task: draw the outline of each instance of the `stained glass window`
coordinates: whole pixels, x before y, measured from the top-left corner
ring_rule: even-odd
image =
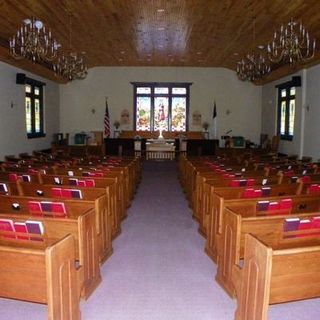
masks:
[[[295,101],[296,100],[292,99],[289,104],[289,135],[293,136],[294,131],[294,127],[295,111]]]
[[[31,99],[28,97],[25,98],[25,102],[26,120],[26,130],[28,134],[32,133],[32,123],[31,106]]]
[[[137,91],[138,94],[150,94],[151,92],[151,88],[149,87],[138,87],[136,91]]]
[[[292,140],[294,135],[295,113],[295,103],[296,87],[292,86],[289,84],[284,84],[284,86],[279,85],[279,96],[278,129],[281,139],[286,140]]]
[[[280,124],[281,122],[280,130],[280,134],[283,135],[285,134],[285,130],[286,114],[286,103],[284,100],[281,105],[281,115]]]
[[[40,103],[39,99],[35,99],[34,101],[35,105],[35,132],[38,133],[39,133],[41,129],[40,122]]]
[[[137,97],[136,112],[136,130],[146,131],[150,131],[151,127],[151,98],[149,97]]]
[[[168,94],[169,92],[169,88],[167,87],[155,87],[154,92],[156,94]]]
[[[187,91],[186,88],[172,88],[172,92],[173,94],[182,95],[186,95],[187,92],[185,91]]]
[[[172,116],[171,127],[172,131],[186,131],[186,110],[187,112],[186,105],[186,98],[184,97],[173,97],[172,100]]]
[[[168,131],[169,126],[168,119],[168,103],[169,99],[165,97],[156,97],[154,100],[154,130],[161,130]]]
[[[176,131],[180,132],[188,130],[188,116],[190,83],[141,83],[133,82],[134,88],[134,103],[136,119],[135,124],[135,130],[152,131]]]
[[[26,84],[25,87],[25,92],[27,93],[31,93],[32,87],[31,85]]]
[[[25,91],[25,108],[26,130],[28,138],[44,137],[43,120],[43,84],[39,82],[32,79],[26,78]]]

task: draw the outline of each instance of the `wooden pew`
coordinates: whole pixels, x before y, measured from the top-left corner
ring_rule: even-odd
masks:
[[[320,198],[307,195],[303,196],[292,196],[292,209],[287,209],[271,211],[256,211],[257,201],[255,200],[242,201],[230,200],[226,206],[222,226],[221,235],[217,240],[217,259],[218,263],[216,279],[221,286],[228,292],[230,296],[234,296],[234,288],[232,278],[233,267],[240,264],[240,260],[243,256],[244,240],[244,235],[248,233],[267,239],[271,238],[283,228],[284,218],[310,215],[313,211],[319,217],[320,207]],[[275,197],[267,199],[273,201],[284,199],[286,197]]]
[[[33,197],[15,196],[0,196],[0,213],[2,218],[10,218],[42,221],[48,238],[60,239],[68,234],[72,235],[76,242],[75,250],[76,258],[79,262],[80,269],[78,275],[80,285],[81,295],[86,300],[101,282],[101,278],[98,253],[98,247],[95,224],[95,213],[92,204],[88,204],[78,201],[70,200],[64,201],[67,213],[67,217],[54,217],[50,214],[45,213],[45,216],[41,216],[30,213],[28,205],[29,201],[37,201],[38,199]],[[12,204],[18,204],[20,209],[16,210]],[[42,198],[41,201],[50,201],[50,199]]]
[[[127,190],[127,184],[129,183],[125,179],[124,172],[122,169],[118,171],[102,171],[103,176],[100,178],[108,178],[115,179],[117,193],[117,197],[118,201],[117,204],[117,208],[119,212],[121,220],[126,217],[126,210],[130,203],[129,194]],[[71,179],[73,176],[85,178],[92,178],[95,176],[85,176],[90,171],[80,167],[78,168],[72,167],[68,168],[59,168],[55,170],[55,175],[60,175],[69,176]]]
[[[40,303],[48,305],[48,320],[81,320],[79,304],[79,292],[75,264],[75,256],[74,239],[70,234],[61,239],[53,239],[45,238],[44,241],[10,240],[1,237],[0,242],[0,296],[6,298]]]
[[[121,232],[121,224],[120,226],[121,218],[121,212],[119,208],[119,204],[122,200],[119,196],[118,190],[117,179],[113,178],[105,178],[89,177],[77,176],[55,175],[39,175],[39,182],[42,184],[47,184],[51,185],[56,184],[57,178],[60,184],[56,186],[72,186],[70,179],[76,179],[84,181],[87,180],[94,180],[94,187],[99,188],[104,188],[106,192],[108,201],[107,206],[108,214],[111,215],[111,219],[112,239],[116,238]]]
[[[90,205],[95,208],[96,226],[96,230],[98,245],[99,259],[101,263],[107,260],[111,255],[113,251],[111,237],[112,239],[111,212],[108,208],[108,196],[106,193],[106,188],[89,188],[70,186],[63,186],[39,184],[22,182],[18,181],[17,183],[18,187],[18,194],[11,193],[11,195],[16,195],[34,197],[39,197],[40,201],[42,197],[53,198],[57,201],[62,200],[75,200],[83,202]],[[58,196],[52,191],[57,188],[64,190],[79,190],[81,193],[82,199],[77,199],[69,197]]]
[[[320,237],[308,239],[295,238],[287,239],[281,243],[277,243],[263,239],[261,241],[247,233],[245,243],[244,268],[238,272],[237,298],[238,305],[235,317],[236,320],[268,320],[268,308],[269,304],[281,303],[291,301],[320,297],[320,274],[319,270],[320,260]]]
[[[207,232],[209,225],[210,216],[214,210],[213,208],[214,204],[214,198],[215,188],[219,187],[238,188],[231,185],[234,181],[238,181],[242,180],[241,184],[246,179],[248,186],[246,186],[247,188],[254,186],[273,185],[277,185],[279,182],[279,176],[271,176],[267,177],[261,176],[256,176],[252,175],[252,176],[237,177],[236,179],[231,178],[225,179],[216,179],[208,178],[205,176],[201,176],[200,180],[201,188],[199,194],[201,191],[201,197],[199,197],[198,211],[199,219],[199,232],[205,237],[207,237]],[[252,183],[248,182],[249,178]]]
[[[234,187],[235,188],[227,187],[225,188],[221,187],[217,187],[215,183],[207,180],[205,188],[205,198],[207,201],[204,213],[204,226],[207,237],[205,248],[205,251],[211,259],[215,262],[217,261],[217,243],[218,239],[221,234],[221,231],[223,220],[224,209],[229,202],[235,200],[245,201],[246,199],[239,200],[244,191],[247,187],[242,188]],[[269,187],[271,188],[269,196],[289,196],[301,194],[301,184],[272,184],[270,185],[253,186],[254,189],[260,189],[263,187]],[[275,182],[269,177],[267,182]],[[256,200],[267,200],[262,197]]]

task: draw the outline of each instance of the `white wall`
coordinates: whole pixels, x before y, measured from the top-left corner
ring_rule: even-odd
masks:
[[[250,83],[239,81],[234,72],[223,68],[181,68],[159,67],[97,67],[89,70],[86,80],[76,81],[60,86],[60,98],[61,132],[74,132],[96,130],[102,130],[105,107],[105,96],[108,96],[109,111],[112,125],[115,120],[120,120],[120,113],[125,108],[131,112],[131,125],[124,129],[133,129],[133,87],[129,82],[192,82],[190,93],[190,115],[196,110],[202,112],[202,121],[211,122],[214,100],[216,100],[218,119],[218,130],[219,136],[232,129],[232,135],[241,135],[255,142],[259,142],[261,127],[261,88]],[[200,130],[189,125],[189,130]],[[230,110],[230,115],[226,114],[226,110]]]
[[[307,70],[306,82],[307,86],[306,95],[306,100],[304,105],[305,119],[305,128],[304,133],[305,137],[304,142],[304,155],[308,156],[312,156],[314,161],[320,159],[320,80],[320,64]]]
[[[302,76],[302,84],[304,81],[304,76],[305,72],[302,71],[300,72],[278,80],[267,84],[262,87],[262,118],[261,133],[265,133],[269,135],[270,138],[277,133],[277,111],[278,89],[274,86],[291,80],[293,76]],[[303,90],[305,90],[305,86],[296,88],[296,111],[294,131],[294,136],[292,141],[281,140],[279,146],[279,152],[291,155],[291,154],[295,154],[300,155],[301,149],[303,142],[303,132],[301,132],[303,118],[302,111],[303,113],[302,102]]]
[[[13,154],[17,155],[22,152],[31,152],[34,150],[49,148],[52,140],[52,134],[59,131],[59,86],[53,82],[4,63],[0,62],[0,123],[0,159],[3,159],[4,155]],[[46,137],[42,138],[28,139],[26,133],[24,101],[24,85],[16,85],[16,73],[24,73],[27,77],[47,83],[44,89],[45,123],[45,127]]]

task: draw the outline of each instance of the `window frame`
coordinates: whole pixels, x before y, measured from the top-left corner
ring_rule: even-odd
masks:
[[[28,140],[29,139],[31,139],[45,137],[46,135],[44,131],[44,88],[42,88],[46,85],[42,82],[29,78],[25,77],[24,88],[24,102],[25,120],[26,122],[26,97],[30,98],[31,102],[31,123],[32,131],[33,132],[29,133],[26,131]],[[35,100],[37,99],[39,100],[40,116],[40,132],[36,132],[35,123]],[[30,93],[26,92],[26,85],[31,86],[31,91]],[[35,95],[35,88],[39,88],[39,95]]]
[[[280,137],[281,140],[292,141],[294,136],[294,131],[292,135],[289,133],[290,107],[290,102],[291,100],[295,100],[295,113],[294,117],[295,119],[296,111],[296,101],[297,87],[292,81],[277,86],[278,90],[278,115],[277,128],[277,132]],[[282,102],[286,102],[285,111],[285,134],[281,134],[281,106]],[[281,96],[281,92],[286,89],[286,96],[284,97]],[[295,94],[293,95],[292,96],[290,92],[292,88],[295,88]]]
[[[137,102],[137,97],[150,97],[151,101],[150,106],[151,109],[150,114],[151,119],[150,132],[154,131],[154,110],[155,106],[154,101],[156,97],[161,97],[168,98],[168,124],[169,132],[184,132],[182,131],[171,131],[172,123],[172,98],[179,97],[186,97],[186,132],[189,128],[189,115],[190,93],[190,86],[193,84],[189,82],[130,82],[133,86],[133,105],[134,115],[133,119],[134,123],[134,130],[137,130],[136,122]],[[137,87],[150,87],[151,89],[150,94],[137,93]],[[158,94],[155,93],[155,88],[159,87],[166,87],[169,89],[168,93]],[[186,89],[186,94],[173,94],[172,91],[173,88],[182,88]]]

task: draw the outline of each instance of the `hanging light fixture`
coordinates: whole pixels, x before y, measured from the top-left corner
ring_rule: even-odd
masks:
[[[85,57],[83,52],[80,54],[73,52],[71,42],[71,14],[69,14],[69,52],[58,57],[58,58],[53,64],[53,68],[56,74],[70,81],[78,79],[82,79],[86,78],[88,72],[87,70],[87,66],[85,62]]]
[[[271,70],[270,66],[261,52],[257,53],[253,50],[245,55],[246,56],[237,62],[236,71],[239,79],[243,81],[254,81],[259,79],[270,72]],[[255,48],[255,16],[253,19],[253,44]]]
[[[248,53],[245,58],[244,57],[241,61],[237,62],[237,66],[236,71],[239,79],[243,81],[253,81],[257,80],[261,78],[265,75],[269,73],[271,69],[265,58],[262,54],[258,54],[253,51],[249,53]]]
[[[275,31],[273,38],[267,49],[269,58],[271,62],[277,63],[282,62],[289,62],[290,64],[294,64],[298,62],[305,62],[312,59],[315,53],[316,41],[315,39],[312,40],[309,33],[301,23],[297,29],[298,23],[291,20],[285,28],[282,24],[279,32]]]
[[[25,58],[30,59],[35,62],[36,61],[40,61],[51,62],[57,57],[58,51],[61,46],[52,36],[51,31],[46,29],[42,21],[34,18],[29,19],[25,19],[22,25],[15,35],[9,40],[10,48],[10,52],[12,56],[16,59],[21,59]]]

